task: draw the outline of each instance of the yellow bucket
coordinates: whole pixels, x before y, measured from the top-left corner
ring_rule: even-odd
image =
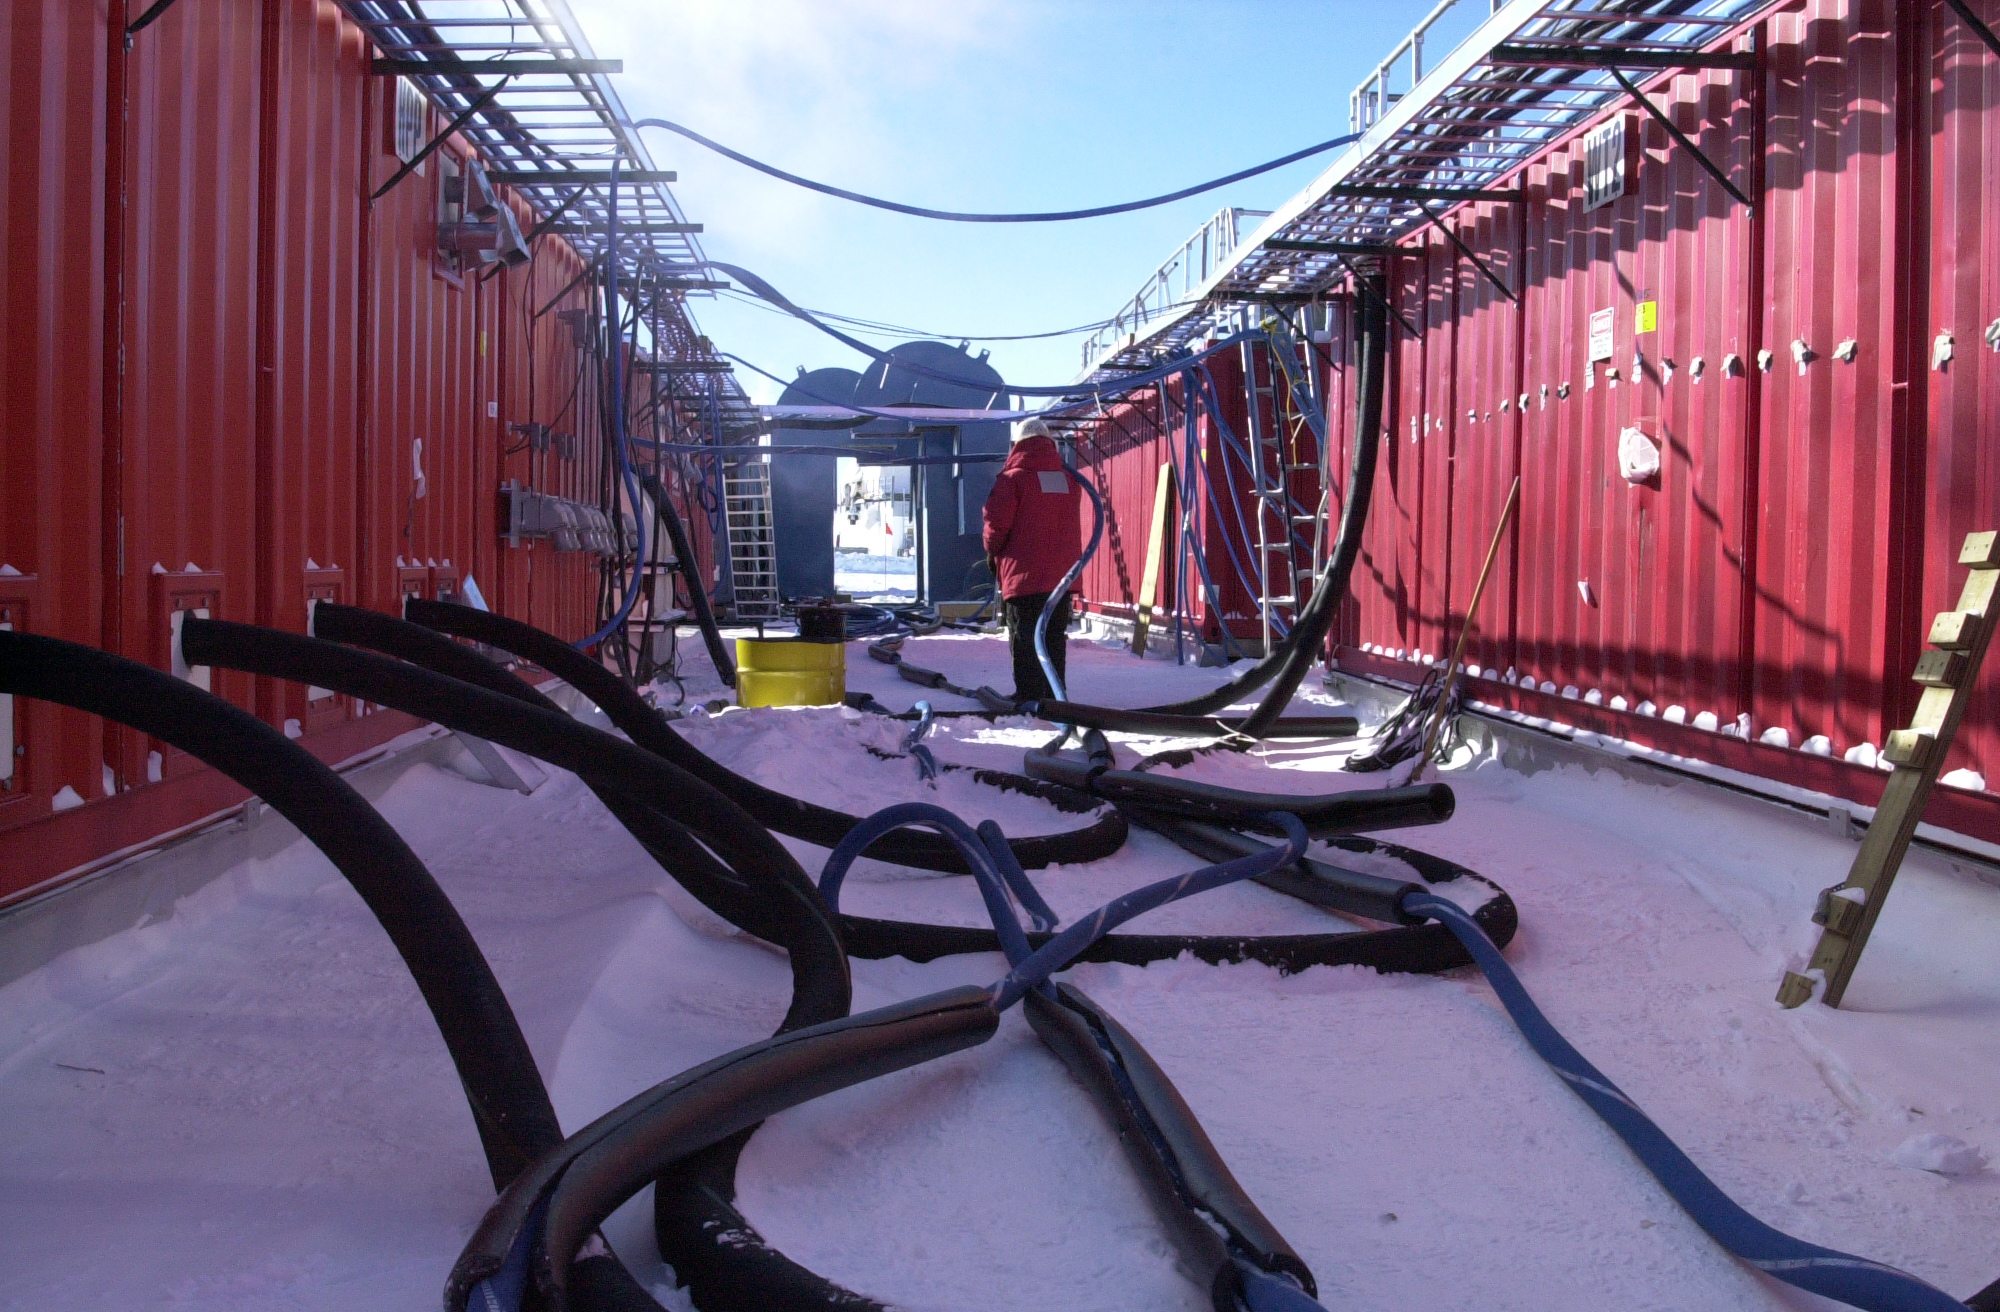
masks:
[[[736,639],[737,671],[737,701],[743,707],[828,705],[843,703],[845,692],[845,647],[844,643],[803,641],[798,639]]]

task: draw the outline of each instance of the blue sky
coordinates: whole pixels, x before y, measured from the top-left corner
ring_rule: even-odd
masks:
[[[626,61],[616,85],[632,115],[667,117],[788,170],[862,192],[935,208],[990,212],[1078,208],[1162,193],[1347,132],[1349,92],[1431,6],[1346,0],[1182,3],[1177,0],[690,0],[680,4],[571,0],[598,54]],[[1331,155],[1148,212],[1053,225],[963,225],[895,215],[816,195],[762,176],[656,129],[646,134],[655,162],[680,174],[675,190],[711,257],[754,269],[801,305],[953,335],[1035,333],[1110,317],[1187,237],[1223,204],[1270,210],[1316,176]],[[695,302],[696,316],[716,344],[789,378],[798,366],[860,365],[859,354],[795,321],[723,298]],[[1007,380],[1025,384],[1068,381],[1079,365],[1080,336],[989,346]],[[1465,28],[1487,11],[1487,0],[1464,0]],[[775,400],[775,387],[744,376],[754,398]],[[1461,29],[1430,44],[1429,59],[1441,57]]]

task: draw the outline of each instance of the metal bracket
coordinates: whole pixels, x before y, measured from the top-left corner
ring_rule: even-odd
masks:
[[[623,60],[587,59],[499,59],[471,60],[442,56],[433,56],[418,60],[378,57],[371,61],[371,74],[378,76],[425,76],[504,75],[510,78],[519,75],[575,74],[622,74]]]
[[[1504,44],[1494,47],[1487,61],[1493,65],[1512,67],[1606,69],[1615,72],[1620,67],[1666,70],[1673,69],[1755,69],[1755,55],[1751,52],[1721,51],[1677,51],[1591,48],[1552,43]]]
[[[1345,255],[1337,255],[1336,258],[1361,290],[1382,305],[1385,310],[1404,330],[1413,339],[1422,337],[1419,331],[1404,318],[1392,302],[1380,293],[1349,261]]]
[[[1424,201],[1474,202],[1485,201],[1516,203],[1523,202],[1527,196],[1523,188],[1501,189],[1457,188],[1451,187],[1351,184],[1339,184],[1328,188],[1326,193],[1330,196],[1415,201],[1420,203]]]
[[[534,241],[550,229],[558,219],[592,189],[589,185],[582,185],[577,187],[553,212],[543,219],[523,237],[522,245],[531,249]],[[496,265],[481,276],[482,283],[497,275],[504,266]],[[573,280],[556,299],[565,294],[576,284]],[[488,180],[494,180],[494,171],[488,170]]]
[[[395,187],[400,181],[418,168],[443,142],[466,126],[511,80],[510,74],[484,90],[441,132],[433,138],[370,196],[371,204]]]
[[[1994,626],[1996,592],[2000,592],[2000,533],[1989,531],[1968,535],[1958,561],[1971,568],[1956,609],[1939,614],[1929,634],[1934,649],[1920,659],[1912,679],[1925,687],[1910,728],[1891,733],[1884,754],[1894,767],[1845,882],[1821,893],[1813,920],[1824,928],[1806,972],[1786,972],[1777,997],[1786,1008],[1800,1006],[1813,995],[1818,978],[1824,978],[1823,1003],[1838,1007],[1896,876],[1971,697]]]
[[[1972,12],[1965,0],[1944,0],[1954,12],[1983,42],[1995,55],[2000,55],[2000,38]]]
[[[157,0],[124,30],[128,46],[132,37],[159,19],[172,7],[176,0]]]
[[[1609,70],[1620,85],[1649,115],[1662,125],[1680,148],[1690,154],[1701,167],[1738,202],[1748,208],[1754,208],[1752,201],[1732,183],[1723,171],[1673,123],[1670,117],[1650,100],[1624,72],[1614,67]]]
[[[1518,298],[1492,270],[1427,203],[1420,201],[1419,206],[1429,221],[1441,230],[1454,245],[1474,264],[1508,301],[1518,303]]]
[[[1392,253],[1393,248],[1385,245],[1272,238],[1263,243],[1266,249],[1318,254],[1343,255],[1353,255],[1365,257],[1381,257]]]

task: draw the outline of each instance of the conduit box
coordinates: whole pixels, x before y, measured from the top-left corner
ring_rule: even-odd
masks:
[[[23,809],[13,804],[26,802],[36,782],[28,765],[27,742],[38,722],[34,702],[21,703],[12,695],[0,694],[0,817],[0,828],[15,822]],[[36,632],[35,616],[42,597],[39,579],[0,561],[0,631],[28,633]]]
[[[190,567],[174,573],[160,568],[150,576],[150,631],[153,636],[150,657],[152,665],[207,691],[216,692],[211,667],[189,665],[183,658],[179,642],[183,623],[190,615],[207,620],[224,614],[225,576],[223,572]],[[137,755],[125,757],[124,770],[127,780],[142,777],[153,783],[199,769],[199,761],[163,740],[141,738],[134,745]]]
[[[14,713],[15,698],[10,694],[0,694],[0,784],[11,790],[16,770],[16,739]],[[9,618],[0,619],[0,632],[11,632],[15,627]],[[10,611],[0,608],[0,617],[8,616]]]

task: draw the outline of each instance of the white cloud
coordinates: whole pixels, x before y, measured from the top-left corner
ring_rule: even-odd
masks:
[[[671,5],[639,5],[580,0],[573,6],[600,55],[626,60],[618,92],[633,116],[668,118],[751,155],[813,178],[860,188],[893,188],[924,161],[904,156],[911,134],[892,119],[893,105],[914,91],[948,82],[961,59],[1003,55],[1017,27],[998,0],[939,5],[929,0],[713,0]],[[681,191],[703,213],[726,217],[730,243],[738,253],[796,254],[802,234],[837,223],[839,202],[764,177],[656,128],[646,138],[655,160],[682,173]]]

